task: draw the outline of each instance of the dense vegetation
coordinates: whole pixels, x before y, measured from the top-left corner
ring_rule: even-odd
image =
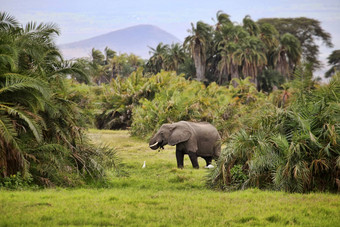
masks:
[[[209,177],[209,184],[214,187],[226,189],[237,189],[251,187],[265,188],[279,190],[304,192],[314,190],[329,191],[336,191],[340,185],[338,181],[340,160],[339,145],[340,134],[339,119],[340,114],[339,103],[340,85],[339,74],[334,75],[328,85],[321,85],[312,79],[312,73],[308,65],[297,70],[292,81],[283,85],[284,89],[275,91],[269,95],[258,91],[248,78],[244,80],[237,80],[239,86],[226,88],[213,83],[208,86],[196,81],[188,81],[182,76],[178,76],[173,72],[164,72],[147,77],[139,70],[126,79],[116,79],[108,85],[103,86],[102,101],[105,111],[97,117],[97,123],[100,123],[102,128],[126,128],[131,126],[131,134],[141,138],[147,138],[164,123],[182,120],[199,121],[208,121],[215,125],[220,132],[227,146],[223,152],[217,168]]]
[[[162,70],[173,70],[184,74],[189,77],[208,83],[213,82],[220,84],[230,83],[233,78],[243,78],[250,77],[252,82],[254,82],[259,90],[271,91],[273,86],[279,87],[285,81],[290,80],[298,64],[302,62],[308,62],[313,69],[320,67],[320,63],[317,58],[319,51],[319,47],[315,40],[322,40],[326,46],[332,47],[331,38],[330,34],[323,30],[318,20],[307,18],[271,18],[261,19],[257,22],[253,21],[249,15],[245,16],[241,24],[230,21],[230,16],[222,11],[218,11],[216,15],[216,24],[212,25],[199,21],[195,24],[191,23],[190,35],[187,37],[182,45],[167,45],[159,44],[156,48],[151,51],[152,56],[147,63],[147,70],[156,73]],[[232,85],[236,86],[235,80]]]
[[[20,181],[28,183],[32,181],[38,184],[50,186],[57,185],[65,185],[69,186],[81,184],[88,179],[99,179],[105,175],[104,167],[105,163],[112,167],[114,163],[113,150],[97,148],[89,144],[84,134],[82,126],[84,126],[82,114],[77,104],[71,101],[68,96],[70,91],[67,81],[67,74],[73,74],[86,79],[85,74],[75,65],[63,60],[53,40],[55,36],[59,34],[59,30],[55,24],[43,24],[29,23],[25,26],[21,26],[13,17],[5,13],[0,13],[0,177],[0,183],[9,186],[13,183]]]
[[[339,97],[340,91],[340,74],[335,75],[328,85],[321,86],[312,82],[310,78],[311,74],[301,71],[300,77],[290,83],[292,87],[286,93],[290,95],[289,102],[284,108],[280,108],[270,103],[259,108],[254,116],[248,116],[249,120],[247,126],[242,128],[229,139],[219,161],[218,166],[210,176],[209,181],[212,186],[225,188],[229,190],[254,187],[295,192],[318,191],[336,191],[340,189],[340,183],[339,179],[340,173],[340,101]],[[298,85],[298,89],[293,88]]]
[[[105,174],[105,168],[115,167],[114,149],[98,148],[90,144],[84,133],[86,127],[95,127],[102,129],[130,129],[131,135],[146,139],[163,124],[182,120],[210,122],[217,127],[226,146],[216,168],[209,176],[208,183],[211,187],[230,190],[251,187],[300,192],[319,190],[324,191],[335,191],[340,187],[339,120],[339,54],[335,50],[329,58],[332,67],[327,75],[333,79],[327,85],[315,82],[312,71],[318,67],[318,60],[309,52],[318,53],[315,38],[320,38],[331,47],[330,35],[321,28],[318,21],[306,18],[289,20],[289,29],[281,26],[285,19],[271,19],[254,21],[247,15],[241,24],[231,22],[228,15],[219,10],[216,25],[209,25],[201,21],[193,24],[189,35],[182,44],[165,45],[161,43],[150,51],[152,56],[146,62],[133,54],[117,54],[107,46],[103,52],[92,48],[91,57],[78,59],[68,62],[63,59],[53,40],[59,31],[56,25],[30,23],[23,27],[12,17],[5,13],[0,13],[0,164],[1,184],[8,186],[17,182],[32,182],[44,185],[79,185],[91,179],[101,179]],[[307,37],[303,37],[295,32],[302,28]]]

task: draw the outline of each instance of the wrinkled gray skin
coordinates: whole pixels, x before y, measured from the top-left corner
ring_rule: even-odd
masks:
[[[207,166],[211,163],[213,157],[216,161],[220,155],[221,147],[221,138],[218,132],[214,126],[208,123],[197,123],[182,121],[176,123],[170,124],[163,124],[155,135],[151,139],[149,143],[149,147],[154,150],[161,148],[167,144],[172,146],[176,145],[176,154],[177,164],[178,168],[183,168],[183,164],[184,154],[188,154],[190,158],[193,168],[200,168],[196,157],[202,157],[206,162]]]

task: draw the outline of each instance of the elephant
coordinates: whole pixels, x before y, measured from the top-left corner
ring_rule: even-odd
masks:
[[[198,157],[202,157],[206,162],[206,168],[210,168],[213,157],[216,161],[219,158],[221,150],[221,138],[216,128],[212,125],[210,123],[204,122],[197,123],[184,121],[179,122],[170,124],[163,124],[155,135],[151,138],[149,143],[149,147],[154,150],[161,148],[167,144],[172,146],[176,145],[176,152],[177,168],[183,168],[183,164],[184,154],[188,154],[192,164],[193,168],[200,168],[197,159]]]

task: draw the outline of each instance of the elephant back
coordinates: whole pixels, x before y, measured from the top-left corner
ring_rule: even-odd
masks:
[[[197,137],[197,141],[198,145],[197,155],[202,157],[207,156],[216,156],[215,152],[216,148],[216,146],[220,146],[220,142],[221,138],[217,130],[214,126],[209,123],[191,123],[192,128],[195,130],[195,133]]]

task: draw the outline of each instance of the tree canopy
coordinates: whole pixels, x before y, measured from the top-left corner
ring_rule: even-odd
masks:
[[[325,77],[327,78],[332,76],[337,72],[335,71],[340,71],[340,50],[334,50],[330,55],[328,58],[328,64],[331,65],[331,68],[326,72]]]
[[[289,33],[296,37],[300,42],[302,49],[303,58],[308,62],[312,63],[314,68],[318,68],[322,65],[318,58],[319,52],[319,45],[317,44],[317,40],[322,40],[323,44],[329,47],[333,47],[331,40],[331,35],[322,28],[319,20],[303,17],[299,17],[297,18],[266,18],[260,19],[256,22],[260,24],[265,24],[265,23],[273,25],[276,28],[280,35],[284,35],[285,33]]]

